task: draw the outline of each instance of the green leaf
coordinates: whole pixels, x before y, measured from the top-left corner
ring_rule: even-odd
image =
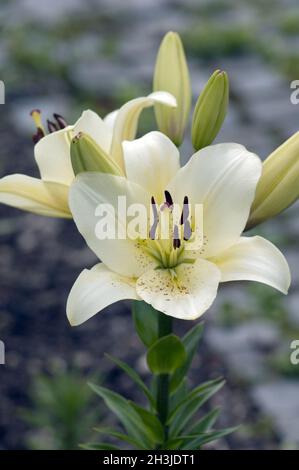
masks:
[[[107,443],[101,442],[103,443],[91,443],[83,444],[78,447],[80,447],[85,450],[121,450],[120,448],[114,445]]]
[[[132,402],[130,402],[133,407],[137,413],[138,413],[145,425],[151,435],[152,440],[157,443],[162,443],[164,440],[164,430],[159,419],[157,418],[158,417],[146,409]]]
[[[160,314],[150,305],[142,301],[133,301],[133,317],[135,328],[141,340],[148,349],[158,338],[158,319]]]
[[[177,405],[185,399],[188,393],[187,383],[187,379],[185,377],[174,393],[171,394],[169,404],[169,412],[171,413],[177,406]]]
[[[186,442],[182,447],[183,450],[197,450],[202,446],[208,443],[216,440],[226,436],[226,435],[230,434],[238,429],[239,425],[235,427],[227,428],[223,430],[217,431],[213,431],[200,435],[196,438]]]
[[[186,359],[182,366],[176,370],[171,379],[170,386],[170,391],[172,392],[178,387],[188,371],[191,364],[194,356],[196,352],[203,330],[203,323],[199,323],[186,334],[182,340],[184,346],[186,351]]]
[[[144,383],[138,374],[128,365],[119,359],[112,356],[108,354],[106,354],[107,357],[124,371],[139,387],[143,392],[148,399],[150,403],[154,408],[155,405],[155,401],[150,391]]]
[[[182,365],[186,358],[186,354],[185,349],[182,343],[178,337],[172,334],[163,337],[157,340],[149,349],[147,355],[147,362],[150,369],[154,374],[169,374],[173,373],[176,369]]]
[[[139,443],[141,439],[141,445],[151,446],[147,430],[142,420],[129,401],[120,395],[106,388],[98,386],[94,384],[89,384],[92,389],[97,394],[104,400],[107,406],[119,419],[129,435],[129,436],[135,438]]]
[[[139,442],[133,438],[123,433],[118,432],[111,428],[95,428],[94,430],[99,433],[108,435],[109,436],[113,437],[120,440],[121,441],[129,443],[133,448],[137,449],[146,450],[146,446],[141,446]]]
[[[195,434],[204,433],[208,431],[212,428],[216,421],[218,417],[220,412],[220,408],[215,408],[215,409],[208,413],[199,420],[190,430],[190,434],[194,435]]]
[[[178,405],[169,416],[168,423],[170,426],[170,437],[176,437],[202,405],[214,394],[223,386],[224,382],[225,381],[218,379],[211,381],[207,382],[197,387],[189,393],[185,399],[180,403]]]

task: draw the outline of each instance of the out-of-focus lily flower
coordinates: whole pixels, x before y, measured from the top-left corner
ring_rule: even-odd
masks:
[[[199,97],[194,110],[192,126],[192,144],[196,151],[212,143],[220,130],[226,115],[229,97],[229,83],[227,74],[224,71],[216,70],[212,75],[208,81]]]
[[[155,106],[155,113],[158,126],[160,131],[167,135],[176,145],[180,145],[182,141],[186,125],[188,120],[191,103],[191,90],[189,72],[182,43],[178,34],[173,32],[168,32],[162,40],[157,56],[154,74],[153,85],[153,90],[163,90],[172,94],[177,99],[177,107],[174,109],[166,108],[157,103]]]
[[[243,232],[261,173],[262,164],[259,158],[238,144],[219,144],[205,148],[195,153],[184,167],[180,168],[178,149],[166,136],[158,132],[152,132],[139,139],[123,143],[124,155],[127,178],[99,173],[83,173],[77,176],[70,189],[70,206],[76,225],[89,246],[102,261],[90,270],[85,269],[79,276],[70,293],[67,304],[67,315],[72,326],[80,324],[112,303],[124,299],[142,300],[152,305],[157,310],[174,317],[191,320],[200,316],[210,307],[216,296],[219,282],[246,280],[262,282],[286,293],[290,283],[290,272],[285,258],[273,244],[261,237],[241,237]],[[194,248],[197,235],[194,219],[185,227],[186,218],[180,218],[180,224],[185,226],[180,233],[177,224],[166,239],[160,239],[154,226],[145,238],[137,232],[137,237],[110,237],[99,239],[96,228],[101,204],[109,204],[110,210],[108,220],[118,226],[119,212],[118,205],[119,197],[125,197],[127,207],[137,203],[139,207],[145,207],[146,220],[150,218],[151,211],[172,215],[174,205],[184,203],[190,213],[195,204],[203,204],[203,243]]]
[[[263,163],[262,175],[257,186],[255,198],[252,205],[249,219],[246,228],[250,229],[266,220],[275,216],[295,202],[299,196],[299,132],[297,132],[273,152]]]
[[[120,109],[109,114],[103,119],[91,110],[84,111],[78,121],[73,125],[67,125],[61,115],[55,114],[53,121],[47,121],[49,133],[47,135],[41,120],[40,113],[37,109],[31,113],[37,127],[37,131],[33,138],[35,144],[34,153],[41,177],[41,179],[19,174],[8,175],[0,179],[0,202],[25,210],[39,214],[48,216],[72,218],[68,203],[69,187],[75,177],[70,156],[70,147],[72,139],[81,132],[87,134],[103,152],[108,155],[121,170],[125,174],[121,145],[121,141],[135,139],[139,115],[144,108],[151,106],[157,102],[171,107],[176,105],[175,98],[166,92],[157,92],[144,97],[134,99],[123,105]]]

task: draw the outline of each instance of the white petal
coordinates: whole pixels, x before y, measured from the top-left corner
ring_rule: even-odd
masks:
[[[212,263],[202,259],[198,259],[194,264],[181,264],[175,270],[177,278],[173,279],[169,270],[163,269],[156,269],[150,270],[144,274],[137,280],[136,289],[139,296],[146,302],[150,304],[157,310],[174,317],[187,320],[192,320],[198,318],[210,307],[216,296],[218,286],[220,279],[220,270]]]
[[[87,269],[83,270],[75,282],[70,292],[67,302],[67,316],[71,325],[74,326],[81,324],[109,305],[120,300],[127,299],[138,299],[136,292],[134,280],[120,276],[112,272],[102,264],[98,264],[90,270]]]
[[[216,263],[222,274],[221,282],[240,280],[248,280],[260,282],[271,286],[286,294],[290,285],[291,279],[288,263],[282,253],[269,241],[259,236],[253,237],[242,237],[238,242],[212,261]]]
[[[154,195],[157,201],[162,203],[164,201],[163,194],[169,182],[175,175],[180,168],[179,159],[179,152],[177,148],[168,137],[159,132],[151,132],[138,139],[130,142],[128,141],[123,142],[123,146],[125,165],[127,178],[131,181],[138,183],[147,190],[149,194]]]
[[[118,115],[119,109],[118,109],[109,113],[105,116],[103,120],[105,124],[109,129],[111,132],[112,134],[114,127],[115,123],[117,115]]]
[[[34,149],[35,157],[42,179],[46,181],[50,181],[69,185],[74,178],[74,175],[71,163],[70,154],[70,143],[72,127],[68,126],[67,128],[58,131],[45,136],[36,144]]]
[[[122,221],[126,215],[125,211],[122,215],[121,205],[125,200],[127,208],[135,203],[141,204],[145,209],[149,209],[150,197],[143,188],[134,183],[130,182],[124,178],[106,174],[94,173],[79,174],[70,189],[70,207],[77,227],[89,246],[102,261],[113,271],[117,272],[122,275],[132,277],[137,277],[149,267],[154,265],[152,258],[144,252],[140,243],[138,240],[133,240],[127,237],[123,239],[119,237],[119,228],[124,226]],[[104,218],[100,214],[96,215],[96,208],[105,203],[104,210],[112,216],[107,223],[113,238],[98,239],[96,228],[99,221]],[[115,234],[113,236],[113,230],[116,219]],[[121,201],[118,196],[122,196]]]
[[[79,132],[83,132],[87,134],[93,138],[97,143],[105,152],[109,153],[112,138],[112,134],[111,129],[107,125],[95,112],[90,110],[85,110],[81,116],[75,124],[73,130],[75,135]]]
[[[70,218],[71,214],[68,205],[68,193],[69,187],[58,183],[44,182],[41,180],[24,175],[19,174],[15,174],[4,177],[0,179],[0,202],[17,208],[43,215],[57,217]]]
[[[132,140],[135,138],[136,134],[139,116],[143,109],[152,106],[156,103],[166,104],[167,106],[176,107],[176,101],[174,97],[167,92],[154,92],[147,96],[134,99],[128,102],[119,109],[115,119],[113,136],[111,148],[111,154],[120,166],[123,167],[122,148],[121,143],[125,140]]]
[[[169,186],[169,191],[175,193],[176,202],[182,201],[185,195],[189,196],[189,203],[194,204],[203,204],[203,230],[205,238],[205,243],[202,256],[205,258],[216,255],[237,242],[244,228],[248,218],[250,207],[254,197],[256,186],[261,174],[262,167],[260,159],[254,154],[249,152],[242,145],[225,143],[207,147],[194,154],[186,165],[180,169],[176,176]]]

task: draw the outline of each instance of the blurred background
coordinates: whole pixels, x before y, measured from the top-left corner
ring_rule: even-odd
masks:
[[[71,123],[78,118],[82,109],[91,108],[103,116],[127,100],[150,92],[155,55],[161,39],[168,30],[178,31],[182,36],[190,66],[195,101],[209,75],[218,67],[228,71],[231,85],[231,100],[228,116],[217,140],[240,142],[263,158],[299,128],[299,107],[290,103],[290,82],[299,78],[299,10],[297,0],[172,0],[56,0],[50,2],[30,0],[0,0],[0,78],[6,84],[6,104],[0,107],[0,174],[21,173],[37,176],[31,137],[35,129],[28,113],[34,108],[42,109],[44,119],[57,111]],[[70,288],[83,267],[94,265],[95,257],[86,246],[71,221],[49,219],[0,206],[0,338],[6,344],[6,365],[0,365],[0,449],[76,448],[78,442],[87,442],[95,424],[106,422],[106,411],[84,384],[90,378],[102,382],[129,397],[139,399],[139,394],[129,380],[103,354],[107,352],[128,362],[146,379],[144,351],[135,334],[128,303],[115,304],[80,327],[71,328],[66,320],[65,303]],[[222,285],[217,301],[205,316],[206,327],[203,340],[192,369],[193,383],[223,374],[227,380],[226,386],[211,402],[224,408],[218,426],[242,425],[237,432],[212,446],[218,449],[299,449],[299,367],[290,364],[290,342],[299,338],[299,208],[298,204],[276,219],[255,230],[279,245],[290,263],[293,279],[290,295],[286,297],[269,288],[254,283]],[[143,113],[140,131],[151,129],[154,121],[151,109]],[[179,334],[192,325],[178,320],[174,327]],[[188,130],[183,150],[184,158],[191,152]]]

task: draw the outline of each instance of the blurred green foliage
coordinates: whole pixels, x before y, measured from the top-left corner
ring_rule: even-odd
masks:
[[[88,437],[92,435],[92,429],[99,420],[100,416],[100,412],[98,404],[94,406],[95,401],[94,396],[87,384],[87,378],[82,378],[82,374],[78,371],[64,372],[60,371],[50,375],[43,374],[36,377],[33,382],[30,394],[31,408],[21,410],[21,416],[26,423],[30,426],[31,431],[27,440],[28,447],[32,449],[68,450],[77,449],[79,444]]]
[[[183,40],[187,50],[191,54],[196,55],[198,58],[211,60],[226,56],[235,56],[244,54],[254,52],[256,48],[256,37],[253,29],[248,27],[240,26],[233,27],[229,25],[225,27],[218,26],[213,23],[204,22],[205,23],[193,28],[188,29],[183,36]]]

